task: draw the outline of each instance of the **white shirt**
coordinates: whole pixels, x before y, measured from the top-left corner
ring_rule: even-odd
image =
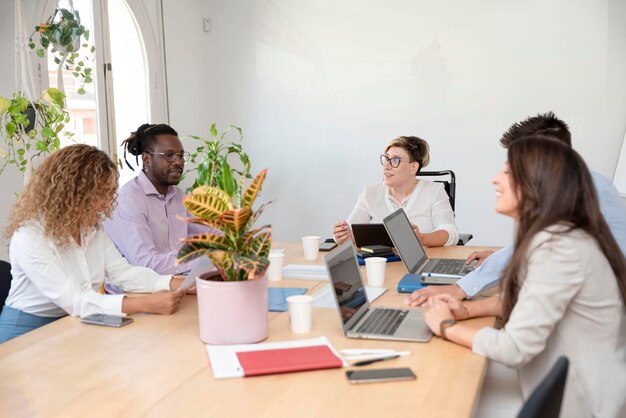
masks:
[[[81,230],[81,246],[72,241],[67,249],[60,248],[44,235],[41,224],[33,222],[16,230],[11,239],[9,248],[12,278],[10,291],[6,301],[6,305],[30,314],[46,317],[59,317],[68,314],[81,317],[98,313],[122,316],[122,301],[125,295],[108,295],[97,293],[105,278],[117,286],[127,291],[146,292],[169,289],[171,275],[160,275],[145,267],[134,267],[128,264],[100,226],[85,233]]]
[[[421,233],[428,233],[439,230],[448,231],[448,239],[445,245],[457,245],[459,238],[458,230],[455,222],[454,213],[450,205],[448,196],[445,191],[443,184],[435,182],[420,180],[411,195],[406,202],[404,209],[411,223],[417,225]],[[361,194],[355,206],[347,220],[348,224],[359,223],[382,223],[383,218],[394,212],[398,208],[390,198],[388,187],[382,182],[371,186],[367,186]]]

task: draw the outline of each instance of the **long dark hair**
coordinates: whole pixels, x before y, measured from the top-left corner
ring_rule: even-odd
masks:
[[[134,171],[134,169],[128,162],[126,156],[127,151],[136,157],[136,163],[138,164],[139,157],[144,152],[148,152],[152,151],[158,135],[171,135],[178,136],[178,134],[173,128],[166,124],[148,124],[146,123],[137,128],[137,130],[131,133],[129,137],[123,141],[121,145],[124,147],[124,161],[129,168]]]
[[[535,235],[551,225],[560,224],[567,227],[565,233],[575,229],[581,229],[595,239],[614,272],[622,298],[626,303],[626,261],[600,210],[596,191],[589,170],[579,154],[570,147],[549,137],[536,135],[524,138],[511,144],[508,151],[508,161],[512,189],[518,193],[518,222],[515,239],[515,249],[510,262],[503,272],[501,284],[503,295],[501,325],[506,323],[517,300],[521,284],[521,277],[530,243]]]

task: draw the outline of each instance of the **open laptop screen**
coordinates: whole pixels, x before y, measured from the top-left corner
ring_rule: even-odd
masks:
[[[416,273],[417,269],[428,260],[427,256],[413,230],[404,210],[401,208],[384,218],[383,222],[397,250],[410,273]]]
[[[351,326],[353,322],[351,319],[357,320],[360,315],[356,315],[359,310],[368,306],[364,285],[361,279],[360,273],[354,250],[351,243],[345,243],[330,253],[325,258],[330,280],[330,284],[335,294],[344,328]]]

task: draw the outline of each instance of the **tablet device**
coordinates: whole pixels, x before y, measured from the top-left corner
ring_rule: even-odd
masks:
[[[362,247],[376,245],[381,245],[391,247],[395,247],[385,228],[384,224],[380,223],[362,224],[355,223],[351,225],[351,227],[356,247]]]

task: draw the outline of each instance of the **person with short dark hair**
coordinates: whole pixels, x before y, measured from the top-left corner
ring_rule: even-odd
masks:
[[[115,163],[102,151],[90,145],[76,144],[62,148],[48,156],[33,174],[12,210],[6,233],[10,240],[9,251],[12,277],[11,287],[0,318],[0,343],[54,321],[67,314],[84,317],[93,314],[123,315],[141,312],[167,314],[175,312],[186,291],[182,290],[160,292],[178,288],[182,279],[173,279],[171,275],[161,275],[148,268],[131,266],[119,253],[101,226],[102,219],[110,215],[117,187],[117,172]],[[124,295],[106,295],[99,292],[105,279],[123,290],[153,294],[128,298]]]
[[[590,174],[583,160],[570,146],[546,136],[533,136],[510,142],[505,168],[492,179],[496,193],[496,212],[516,219],[516,229],[513,253],[502,274],[500,294],[484,300],[462,303],[449,294],[439,294],[428,299],[424,319],[435,335],[470,348],[475,352],[517,370],[517,377],[523,398],[527,399],[559,357],[565,355],[570,363],[560,416],[566,417],[626,417],[626,309],[626,260],[601,213],[595,188]],[[481,316],[498,316],[497,328],[487,327],[477,330],[458,321]]]
[[[207,231],[205,227],[188,223],[177,219],[177,215],[186,218],[188,214],[182,203],[185,194],[177,185],[181,179],[185,162],[190,155],[185,151],[176,131],[166,124],[143,124],[122,143],[126,152],[135,155],[137,162],[140,156],[143,164],[142,171],[120,189],[117,198],[117,205],[113,211],[111,218],[104,223],[105,230],[122,254],[131,264],[148,267],[162,274],[175,274],[189,270],[189,265],[185,264],[176,267],[176,256],[181,244],[180,239]]]
[[[513,246],[510,245],[494,253],[490,251],[472,253],[468,259],[468,263],[478,259],[477,268],[462,278],[455,285],[435,286],[429,286],[414,292],[408,297],[406,303],[412,306],[418,306],[425,302],[429,297],[439,293],[448,293],[460,300],[476,296],[484,289],[494,286],[498,281],[513,252]],[[617,242],[622,254],[626,257],[626,207],[614,185],[607,179],[598,173],[591,171],[591,175],[599,201],[601,215],[608,224],[613,237]],[[532,135],[540,135],[554,139],[571,148],[571,135],[567,124],[555,116],[553,112],[543,113],[512,125],[502,136],[500,143],[506,148]],[[543,199],[548,197],[539,196]]]
[[[347,220],[338,222],[333,227],[334,240],[339,244],[353,237],[349,224],[358,223],[382,222],[383,218],[400,208],[404,209],[422,245],[431,246],[456,245],[459,238],[458,230],[448,196],[442,184],[415,178],[420,170],[428,164],[430,159],[428,142],[415,136],[402,136],[392,140],[380,157],[380,161],[383,166],[383,182],[365,188]]]

